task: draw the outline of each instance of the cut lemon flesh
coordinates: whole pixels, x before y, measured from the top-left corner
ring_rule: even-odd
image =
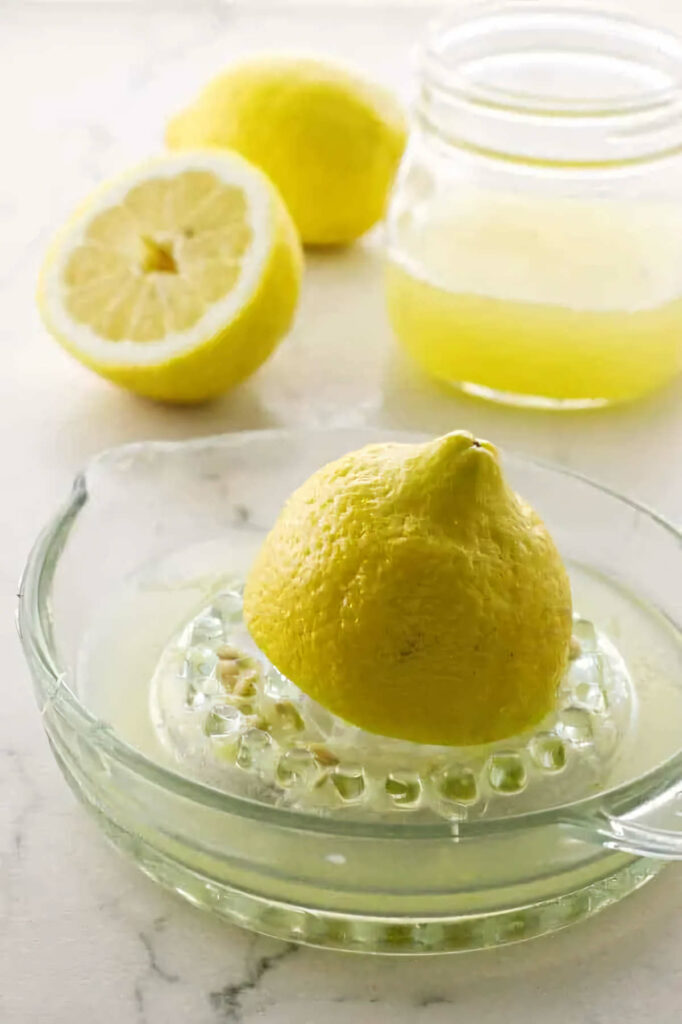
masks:
[[[104,186],[67,225],[48,257],[41,280],[40,305],[47,326],[72,353],[103,375],[138,392],[169,400],[192,401],[212,397],[240,381],[267,357],[290,324],[297,303],[301,269],[300,245],[293,224],[278,193],[263,174],[235,154],[204,151],[167,157],[149,163]]]

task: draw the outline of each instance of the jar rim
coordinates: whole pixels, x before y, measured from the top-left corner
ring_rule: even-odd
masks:
[[[440,143],[484,157],[530,167],[572,171],[625,168],[682,155],[682,37],[618,12],[577,5],[537,4],[531,0],[477,0],[431,22],[419,54],[420,90],[416,108],[417,122]]]
[[[652,111],[666,111],[682,102],[682,39],[669,30],[652,25],[626,14],[579,4],[563,7],[551,4],[537,5],[526,0],[476,0],[431,21],[421,50],[419,63],[422,76],[431,86],[470,104],[499,111],[541,118],[605,118],[620,117]],[[669,83],[638,90],[629,94],[554,96],[545,92],[506,88],[467,76],[458,57],[465,44],[501,36],[507,31],[524,33],[527,38],[522,52],[528,54],[536,49],[534,37],[543,32],[552,31],[584,36],[583,54],[595,56],[597,52],[588,45],[594,34],[600,34],[607,46],[601,57],[617,56],[617,47],[632,47],[644,67],[670,78]],[[504,54],[510,57],[519,56],[521,52],[512,47]]]

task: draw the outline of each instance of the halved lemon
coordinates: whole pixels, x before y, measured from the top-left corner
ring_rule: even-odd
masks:
[[[265,175],[235,153],[223,151],[196,151],[168,156],[145,163],[100,188],[69,221],[49,251],[40,277],[39,304],[47,328],[77,359],[105,377],[137,393],[161,400],[184,403],[196,402],[220,395],[253,372],[268,357],[290,326],[297,306],[302,268],[301,247],[294,224],[278,192]]]

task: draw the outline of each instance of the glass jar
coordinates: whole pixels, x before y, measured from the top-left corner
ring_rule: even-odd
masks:
[[[390,319],[403,346],[428,372],[470,393],[514,403],[550,407],[585,407],[632,399],[669,381],[682,368],[682,42],[664,32],[612,14],[510,3],[470,8],[433,27],[422,50],[415,122],[389,209],[387,291]]]

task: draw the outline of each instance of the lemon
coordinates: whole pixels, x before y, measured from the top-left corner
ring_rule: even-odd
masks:
[[[345,70],[317,60],[274,57],[251,60],[233,67],[210,82],[193,104],[168,122],[166,141],[172,149],[211,145],[233,148],[264,170],[281,191],[305,244],[346,244],[361,235],[382,217],[393,178],[406,142],[405,122],[399,106],[388,92]]]
[[[172,402],[191,403],[217,396],[241,381],[265,360],[291,324],[299,295],[302,255],[295,228],[280,196],[263,174],[235,153],[206,151],[171,155],[143,164],[100,188],[70,220],[50,250],[41,274],[39,304],[44,321],[56,338],[79,360],[107,378],[139,394]]]
[[[549,533],[533,509],[513,492],[503,477],[496,448],[462,431],[424,444],[388,444],[368,446],[322,468],[291,496],[266,540],[248,576],[244,600],[245,617],[252,636],[274,665],[311,697],[346,720],[372,732],[429,744],[479,744],[515,734],[540,721],[554,705],[557,685],[568,659],[572,617],[570,586],[564,566]]]

